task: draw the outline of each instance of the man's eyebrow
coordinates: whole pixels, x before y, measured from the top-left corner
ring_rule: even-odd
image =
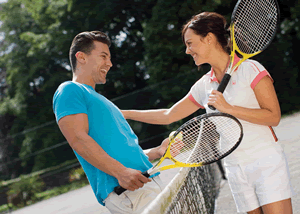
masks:
[[[105,54],[105,55],[110,57],[110,55],[106,52],[102,51],[101,54]]]

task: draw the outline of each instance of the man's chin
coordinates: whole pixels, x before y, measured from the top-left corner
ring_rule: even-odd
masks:
[[[102,80],[96,83],[97,84],[105,84],[106,82],[106,80]]]

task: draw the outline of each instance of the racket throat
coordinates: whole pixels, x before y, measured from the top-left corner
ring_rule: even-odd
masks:
[[[161,171],[160,168],[155,168],[153,167],[149,169],[149,170],[142,173],[144,176],[149,177],[152,175]]]

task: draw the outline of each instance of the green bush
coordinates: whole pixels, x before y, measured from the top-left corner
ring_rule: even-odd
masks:
[[[9,190],[7,193],[8,198],[8,202],[12,204],[17,207],[23,207],[30,204],[34,203],[37,199],[36,194],[42,191],[42,190],[45,185],[43,181],[41,180],[39,176],[28,176],[22,175],[18,178],[21,180],[10,185],[9,186]]]
[[[8,204],[0,206],[0,213],[7,211],[10,209],[14,210],[34,203],[38,201],[45,200],[53,197],[67,192],[73,190],[83,187],[89,184],[89,183],[83,170],[82,167],[71,170],[69,173],[69,179],[70,183],[59,187],[54,187],[54,188],[43,191],[45,184],[41,178],[40,180],[39,174],[35,173],[30,175],[21,175],[20,177],[7,182],[1,182],[2,186],[9,186],[9,191],[7,193]]]
[[[9,209],[14,205],[10,204],[3,204],[5,205],[1,205],[0,208],[0,213],[7,211],[11,210]]]
[[[86,178],[85,172],[84,171],[82,167],[78,167],[80,168],[76,168],[70,171],[69,176],[69,181],[72,182],[77,180],[81,180]]]

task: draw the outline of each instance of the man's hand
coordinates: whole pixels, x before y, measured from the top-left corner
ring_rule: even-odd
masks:
[[[183,139],[182,132],[178,133],[174,140],[175,142],[172,143],[171,146],[170,150],[172,157],[176,157],[180,152],[180,151],[184,146],[184,142],[182,141]],[[170,135],[170,136],[175,133],[175,131],[173,131]]]
[[[182,135],[183,134],[179,133],[174,140],[176,141],[172,143],[170,151],[172,156],[172,157],[176,157],[180,152],[180,151],[184,146],[184,142],[182,140]],[[160,156],[163,156],[165,152],[168,147],[169,143],[169,138],[166,138],[162,143],[158,149]]]
[[[163,140],[160,146],[154,148],[149,151],[146,154],[149,158],[150,161],[152,161],[156,159],[160,158],[165,154],[167,147],[168,149],[169,142],[169,138],[167,138]],[[184,147],[184,144],[182,140],[178,136],[175,138],[175,142],[171,145],[171,155],[174,157],[179,154],[180,150]]]
[[[124,188],[128,190],[133,191],[140,188],[144,186],[144,184],[151,181],[152,180],[142,175],[140,171],[133,169],[129,168],[125,168],[127,169],[119,173],[118,177],[115,178],[117,178],[120,185]]]
[[[169,143],[169,139],[167,138],[165,139],[164,139],[160,146],[155,147],[150,150],[149,149],[144,151],[147,156],[148,156],[149,160],[149,161],[153,161],[157,159],[162,157],[164,154],[167,148]]]
[[[156,148],[158,148],[158,152],[159,158],[163,156],[165,152],[168,147],[169,143],[169,138],[165,138],[167,139],[164,139],[159,147]]]

